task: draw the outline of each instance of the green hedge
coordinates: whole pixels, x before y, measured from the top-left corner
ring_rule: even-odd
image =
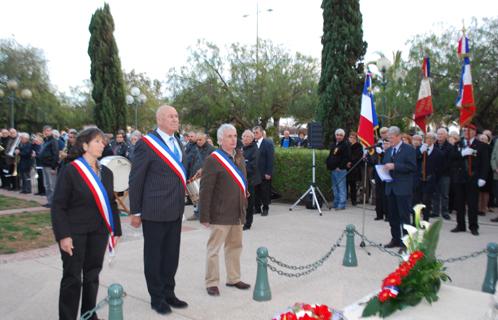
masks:
[[[272,185],[275,190],[283,196],[280,200],[287,201],[295,201],[307,190],[311,183],[312,177],[312,150],[308,149],[295,148],[285,149],[276,146]],[[330,200],[331,196],[331,183],[330,172],[326,169],[325,161],[329,152],[328,150],[316,150],[316,182],[326,198]]]

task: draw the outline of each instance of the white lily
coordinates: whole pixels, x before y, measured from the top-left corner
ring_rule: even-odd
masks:
[[[421,213],[422,209],[426,207],[426,206],[422,204],[418,204],[414,206],[415,217],[414,226],[406,224],[403,225],[403,228],[409,233],[403,237],[402,241],[407,248],[408,253],[414,252],[418,249],[418,245],[423,241],[424,232],[430,227],[430,223],[421,219]]]

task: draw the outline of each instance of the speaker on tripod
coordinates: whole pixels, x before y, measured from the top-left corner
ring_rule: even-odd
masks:
[[[321,124],[317,122],[312,122],[307,124],[308,132],[308,147],[314,149],[322,149],[323,147],[323,130]]]

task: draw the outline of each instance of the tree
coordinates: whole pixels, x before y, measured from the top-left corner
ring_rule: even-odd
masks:
[[[322,122],[325,136],[325,142],[327,146],[335,129],[340,127],[349,130],[356,130],[358,124],[362,86],[364,77],[362,60],[367,48],[367,43],[363,41],[362,18],[359,6],[359,0],[323,0],[322,4],[324,24],[323,23],[321,74],[318,90],[319,95],[318,114],[318,119]]]
[[[89,28],[91,34],[88,51],[91,61],[91,80],[93,84],[92,96],[95,102],[95,109],[94,113],[96,126],[107,132],[115,132],[120,129],[125,129],[127,122],[127,115],[125,99],[125,92],[123,76],[117,46],[113,35],[114,29],[114,22],[110,10],[109,5],[105,3],[104,7],[96,10],[92,17]]]

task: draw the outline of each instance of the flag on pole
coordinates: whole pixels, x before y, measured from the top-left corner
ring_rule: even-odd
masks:
[[[371,74],[367,73],[365,80],[364,87],[362,94],[360,119],[358,131],[358,137],[360,141],[364,147],[370,147],[374,146],[375,142],[375,138],[374,131],[378,126],[378,120],[375,108],[374,97],[372,89]]]
[[[417,101],[415,109],[414,117],[414,121],[420,128],[426,134],[426,121],[427,117],[433,113],[433,108],[431,91],[430,82],[430,62],[429,57],[425,57],[423,61],[422,68],[422,78]]]
[[[471,123],[474,116],[476,112],[476,108],[474,100],[471,70],[469,54],[469,50],[468,39],[464,34],[459,40],[457,53],[458,53],[460,57],[463,57],[463,61],[461,74],[460,83],[459,93],[456,101],[456,105],[460,110],[460,124],[462,127],[467,125]]]

